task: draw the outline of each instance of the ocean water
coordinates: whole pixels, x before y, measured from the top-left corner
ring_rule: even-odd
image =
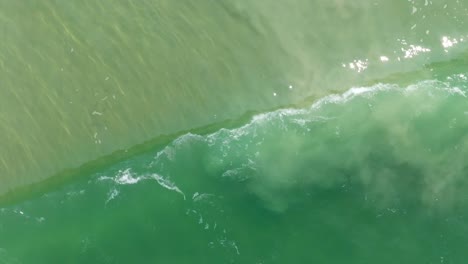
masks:
[[[406,84],[462,72],[466,64],[468,8],[466,2],[458,0],[436,1],[403,1],[369,0],[354,2],[340,0],[326,1],[295,0],[292,4],[288,1],[190,1],[155,0],[99,2],[91,1],[0,1],[0,85],[2,92],[0,99],[0,159],[1,195],[30,189],[52,178],[61,179],[70,174],[81,174],[76,169],[101,158],[115,156],[115,152],[129,149],[164,135],[171,137],[184,132],[249,115],[318,99],[333,93],[343,92],[354,86],[369,86],[381,81],[399,84]]]
[[[0,1],[0,135],[0,263],[415,263],[464,263],[467,258],[468,161],[468,4],[463,1],[325,1],[144,1],[133,2],[53,1]]]
[[[31,199],[0,209],[0,259],[5,263],[279,263],[463,263],[466,258],[468,187],[466,158],[468,154],[468,79],[466,74],[456,74],[444,80],[425,80],[405,87],[389,84],[353,88],[341,94],[326,96],[307,107],[282,109],[257,115],[244,125],[230,129],[222,128],[207,134],[184,134],[166,145],[98,170],[81,179]]]

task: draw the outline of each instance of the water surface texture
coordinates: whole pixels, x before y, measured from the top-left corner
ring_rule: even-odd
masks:
[[[466,260],[468,192],[468,3],[460,0],[423,1],[305,1],[187,1],[0,1],[0,203],[0,263],[403,263],[462,263]]]
[[[405,87],[387,84],[352,89],[342,94],[328,96],[305,108],[280,110],[258,115],[241,127],[216,131],[207,135],[185,134],[161,149],[131,158],[94,173],[88,177],[33,199],[0,209],[0,244],[3,249],[0,259],[8,263],[156,263],[294,263],[315,262],[338,263],[462,263],[466,258],[468,189],[466,157],[468,153],[468,110],[467,105],[468,81],[466,75],[460,74],[443,81],[427,80]]]
[[[464,1],[361,1],[357,4],[346,1],[277,1],[273,3],[262,1],[205,1],[60,1],[1,1],[0,14],[2,40],[0,45],[1,133],[0,171],[2,182],[0,193],[40,181],[119,150],[126,149],[164,134],[170,134],[240,116],[249,111],[262,111],[297,102],[309,96],[318,98],[337,91],[344,91],[355,85],[367,84],[392,74],[418,70],[426,64],[454,59],[466,50],[467,6]],[[420,75],[430,78],[434,74],[428,69]]]

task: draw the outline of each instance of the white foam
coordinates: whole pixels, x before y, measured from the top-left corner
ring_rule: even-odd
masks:
[[[120,185],[130,185],[135,184],[141,181],[146,180],[153,179],[157,181],[159,185],[165,188],[179,193],[183,196],[184,200],[186,199],[185,194],[172,182],[160,175],[155,173],[154,174],[138,176],[139,177],[134,177],[133,173],[132,173],[130,168],[124,170],[120,170],[116,176],[114,177],[102,176],[98,178],[99,181],[110,180]],[[115,198],[119,193],[117,189],[113,189],[110,193],[107,202]]]
[[[466,92],[462,90],[458,87],[454,87],[452,88],[448,88],[444,89],[446,90],[451,94],[456,94],[460,95],[464,97],[468,97],[466,96]]]
[[[317,102],[312,105],[311,109],[317,109],[321,107],[325,104],[333,103],[336,104],[341,103],[345,103],[354,98],[358,96],[370,95],[377,92],[395,89],[399,87],[395,85],[383,84],[379,83],[374,86],[370,87],[354,87],[345,92],[341,94],[334,94],[330,95],[318,100]]]
[[[203,193],[201,194],[197,192],[193,194],[192,199],[195,202],[200,202],[198,201],[209,199],[209,198],[214,196],[213,194]]]
[[[167,157],[167,159],[171,161],[174,160],[175,154],[174,148],[170,146],[168,146],[163,149],[164,150],[159,151],[156,155],[155,160],[159,160],[162,156]]]
[[[108,198],[105,203],[107,206],[108,202],[109,202],[114,199],[118,196],[119,192],[116,188],[114,188],[109,192],[108,197]]]
[[[114,179],[115,182],[121,185],[134,184],[138,183],[142,178],[140,177],[135,178],[133,177],[131,172],[130,169],[127,169],[123,171],[120,171]]]
[[[340,94],[333,94],[320,99],[307,108],[300,109],[288,108],[260,114],[253,116],[250,122],[240,127],[232,129],[223,128],[213,133],[206,135],[187,134],[178,138],[157,154],[155,163],[158,168],[170,169],[178,164],[165,164],[175,162],[172,158],[182,148],[190,148],[194,141],[210,148],[208,155],[213,155],[206,167],[211,172],[223,177],[234,178],[239,181],[253,177],[258,166],[255,165],[256,158],[263,148],[258,146],[264,143],[265,137],[272,129],[276,131],[291,128],[290,124],[297,124],[305,129],[301,132],[310,131],[309,123],[327,121],[335,118],[316,110],[327,104],[344,104],[356,98],[371,99],[378,94],[392,96],[427,96],[440,94],[447,95],[451,94],[466,97],[466,87],[454,87],[454,80],[448,78],[446,82],[434,80],[423,81],[406,87],[401,87],[395,84],[377,84],[370,87],[354,87]],[[185,198],[185,194],[171,182],[155,173],[152,177],[164,188],[180,193]],[[334,133],[339,137],[342,132],[338,127]],[[371,104],[367,101],[371,107],[377,107],[379,100]],[[196,200],[201,194],[195,193],[192,199]],[[293,126],[295,130],[298,126]]]
[[[175,184],[171,182],[167,179],[163,178],[161,175],[157,174],[152,174],[150,177],[156,180],[160,186],[161,186],[169,190],[174,191],[180,193],[183,197],[184,200],[186,200],[186,196],[185,195]]]
[[[189,142],[199,140],[203,140],[203,137],[199,135],[195,134],[188,132],[190,133],[188,133],[177,138],[173,143],[176,148],[185,144]]]
[[[255,115],[248,123],[240,127],[232,129],[227,129],[223,128],[213,133],[203,136],[190,133],[184,135],[178,138],[171,144],[158,153],[155,158],[157,162],[163,156],[172,161],[178,148],[186,145],[188,142],[197,141],[207,143],[208,146],[213,146],[222,143],[224,149],[228,151],[232,142],[240,139],[245,136],[257,137],[257,128],[261,129],[262,125],[274,121],[278,125],[287,127],[285,122],[292,122],[304,127],[309,122],[329,120],[333,117],[316,117],[312,111],[318,109],[327,104],[343,104],[357,97],[370,97],[383,91],[397,91],[405,93],[410,93],[420,89],[429,87],[437,89],[445,89],[452,94],[458,94],[466,97],[466,92],[459,88],[448,88],[450,85],[441,81],[429,80],[402,88],[394,84],[385,84],[381,83],[368,87],[354,87],[340,94],[333,94],[322,98],[312,104],[310,108],[306,109],[300,109],[288,108]],[[425,52],[428,50],[417,47],[415,50]],[[291,117],[287,121],[283,120],[284,117]],[[434,89],[428,89],[429,94]],[[465,75],[456,75],[461,76],[465,77]]]

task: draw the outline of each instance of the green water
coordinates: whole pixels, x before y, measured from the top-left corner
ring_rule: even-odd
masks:
[[[249,123],[235,129],[222,129],[206,135],[186,134],[160,149],[136,156],[98,171],[83,179],[36,198],[3,208],[0,212],[0,231],[1,259],[8,263],[283,263],[462,263],[466,259],[468,188],[466,158],[468,154],[468,106],[467,102],[468,82],[466,75],[450,76],[446,81],[423,81],[406,87],[384,84],[349,90],[343,94],[326,97],[305,108],[280,110],[255,116]]]
[[[64,172],[121,150],[125,150],[165,134],[173,134],[239,117],[247,112],[262,112],[299,102],[307,98],[317,99],[333,92],[342,92],[356,85],[370,85],[382,78],[411,71],[420,71],[414,81],[434,78],[437,73],[423,66],[464,57],[467,47],[467,5],[462,1],[358,1],[311,1],[307,0],[283,1],[188,1],[156,0],[133,1],[6,1],[0,1],[0,85],[2,93],[0,99],[0,176],[2,180],[0,195],[52,178],[63,178]],[[444,74],[456,74],[460,69],[456,69]]]
[[[468,4],[463,1],[304,1],[143,1],[0,1],[0,191],[0,263],[462,263],[466,262],[468,191],[468,67]]]

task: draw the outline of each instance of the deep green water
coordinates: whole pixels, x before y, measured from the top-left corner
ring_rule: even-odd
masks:
[[[0,263],[412,263],[465,263],[468,256],[468,33],[468,3],[460,0],[446,1],[266,1],[0,1],[0,203]]]

